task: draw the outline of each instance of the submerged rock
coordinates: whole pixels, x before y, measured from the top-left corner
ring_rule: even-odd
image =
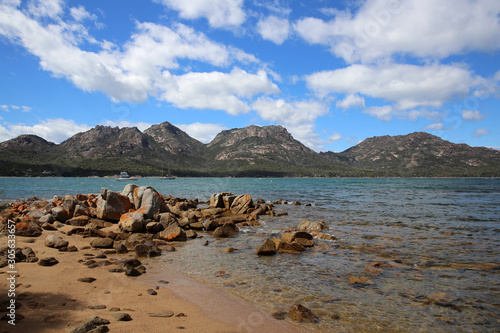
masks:
[[[319,231],[327,229],[329,229],[325,224],[323,221],[319,222],[316,222],[308,220],[302,220],[297,227],[298,230],[303,231]]]
[[[257,249],[256,253],[259,255],[275,255],[277,252],[276,245],[274,241],[272,239],[268,238],[263,242],[263,244]]]
[[[316,323],[320,320],[319,319],[313,312],[304,306],[300,304],[295,304],[290,307],[288,315],[291,320],[301,323]]]

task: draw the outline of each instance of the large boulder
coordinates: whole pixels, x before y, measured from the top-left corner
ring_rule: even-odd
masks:
[[[121,193],[122,195],[127,196],[130,200],[130,202],[134,204],[135,207],[135,205],[134,192],[137,187],[138,189],[138,186],[134,184],[127,184]]]
[[[67,221],[70,217],[68,213],[64,208],[60,206],[53,207],[51,213],[55,220],[56,220],[63,223]]]
[[[180,227],[178,223],[174,223],[172,224],[171,224],[162,231],[159,234],[160,237],[168,241],[185,241],[187,237],[185,231]]]
[[[158,219],[160,214],[168,211],[166,204],[162,195],[158,193],[155,189],[149,186],[143,186],[134,188],[133,192],[134,204],[138,211],[144,214],[146,219]]]
[[[144,214],[143,214],[139,212],[130,212],[125,214],[121,215],[118,225],[121,231],[136,233],[137,232],[143,232],[145,228],[146,223],[144,218]]]
[[[116,192],[103,188],[101,191],[101,195],[98,197],[97,202],[96,216],[100,219],[116,221],[120,220],[121,216],[132,208],[132,205],[129,198]]]
[[[72,217],[74,214],[75,208],[78,202],[77,201],[72,195],[66,195],[63,202],[62,206],[66,211],[68,213],[69,217]]]
[[[235,214],[246,214],[249,208],[253,208],[254,206],[252,198],[249,194],[244,194],[237,196],[232,203],[230,207],[232,213]]]

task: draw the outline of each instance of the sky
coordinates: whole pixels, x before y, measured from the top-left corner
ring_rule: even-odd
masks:
[[[35,134],[56,143],[98,125],[138,128],[143,131],[152,125],[168,121],[204,143],[210,142],[219,131],[253,125],[282,125],[297,139],[314,150],[341,152],[369,137],[385,135],[403,135],[418,131],[425,131],[452,142],[500,149],[500,0],[289,0],[209,0],[82,0],[0,0],[0,142],[25,134]]]

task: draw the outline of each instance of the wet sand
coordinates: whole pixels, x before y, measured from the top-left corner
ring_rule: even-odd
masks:
[[[57,231],[44,231],[42,236],[34,238],[16,236],[16,247],[32,247],[38,258],[55,257],[60,263],[50,267],[44,267],[34,263],[17,263],[16,300],[22,306],[15,311],[18,318],[15,326],[9,325],[5,320],[0,321],[0,332],[69,332],[80,325],[87,319],[96,316],[109,320],[108,326],[111,332],[173,332],[177,331],[202,332],[311,332],[307,329],[286,321],[278,321],[265,311],[223,292],[173,272],[159,274],[160,270],[155,267],[155,259],[140,259],[148,271],[140,277],[130,277],[122,273],[113,273],[108,270],[118,266],[113,265],[91,268],[77,261],[93,258],[84,254],[96,255],[103,253],[102,249],[81,249],[89,245],[91,238],[83,238],[78,235],[67,236]],[[54,232],[78,248],[79,252],[62,252],[44,245],[45,237]],[[0,270],[0,302],[8,301],[7,266]],[[135,254],[109,254],[103,259],[94,259],[98,262],[107,261],[114,262],[135,256]],[[132,321],[119,321],[112,316],[118,313],[129,313]],[[150,314],[164,314],[170,311],[174,314],[170,317],[151,317]],[[90,277],[97,279],[91,283],[81,282],[77,279]],[[158,295],[149,295],[148,289],[154,289]],[[105,309],[91,309],[92,306],[105,306]],[[2,235],[0,242],[6,244],[7,238]],[[109,311],[114,308],[120,308],[118,312]],[[70,230],[67,225],[61,231]],[[19,321],[19,315],[25,317]]]

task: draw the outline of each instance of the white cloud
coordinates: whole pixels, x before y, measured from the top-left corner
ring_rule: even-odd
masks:
[[[222,131],[229,129],[224,126],[219,124],[207,123],[201,123],[197,122],[190,124],[176,124],[175,126],[179,128],[185,132],[190,136],[198,140],[203,143],[208,143],[212,141],[214,137]]]
[[[270,16],[266,18],[261,20],[257,24],[257,30],[263,39],[270,40],[276,44],[280,45],[287,39],[289,34],[290,26],[288,19],[281,19],[275,16]]]
[[[6,112],[21,110],[21,112],[26,113],[31,111],[31,107],[26,106],[8,105],[7,105],[3,104],[5,105],[0,105],[0,109]]]
[[[443,123],[439,122],[440,123],[434,123],[429,125],[425,127],[424,126],[424,130],[434,130],[439,131],[444,129],[444,127]]]
[[[388,121],[392,120],[393,115],[395,111],[394,107],[390,105],[384,105],[386,106],[375,107],[371,107],[363,111],[363,113],[365,113],[375,117],[383,121]]]
[[[476,129],[473,134],[473,137],[477,137],[476,138],[487,135],[490,133],[488,130],[484,129]]]
[[[395,103],[399,109],[408,109],[418,107],[440,107],[446,102],[450,101],[457,96],[467,96],[472,88],[478,84],[478,80],[467,70],[458,66],[434,64],[423,66],[396,64],[389,64],[378,67],[355,64],[348,67],[331,71],[324,71],[315,73],[306,77],[307,86],[315,92],[318,96],[323,97],[330,93],[360,94],[375,98],[379,98]]]
[[[171,103],[180,108],[191,108],[204,109],[223,110],[232,115],[236,115],[250,111],[248,103],[244,100],[252,97],[257,94],[274,94],[280,92],[279,88],[273,83],[269,79],[267,75],[264,71],[260,71],[256,74],[251,74],[241,69],[235,68],[229,73],[214,72],[202,73],[190,73],[178,76],[173,76],[165,73],[161,88],[164,92],[160,98]]]
[[[78,7],[74,7],[70,8],[70,14],[74,19],[75,21],[80,22],[85,20],[88,19],[96,21],[97,20],[97,16],[95,14],[91,14],[86,10],[84,6],[80,5]]]
[[[364,107],[365,105],[365,99],[355,94],[351,94],[346,96],[343,100],[337,102],[335,106],[343,108],[345,109],[356,108]]]
[[[454,54],[458,54],[470,51],[494,51],[500,49],[498,38],[500,34],[500,22],[498,18],[500,11],[500,2],[488,0],[471,1],[467,0],[406,0],[398,1],[375,0],[364,2],[355,14],[348,12],[338,13],[332,20],[328,21],[310,17],[299,20],[295,25],[295,30],[309,43],[329,46],[332,53],[348,62],[369,62],[399,54],[405,54],[425,58],[430,57],[442,59]]]
[[[107,120],[103,122],[102,121],[102,125],[106,126],[123,128],[126,127],[137,127],[140,131],[144,131],[153,125],[153,124],[145,122],[132,122],[124,120],[116,121]]]
[[[495,81],[500,81],[500,70],[496,72],[493,78]]]
[[[333,141],[338,141],[343,139],[342,135],[336,132],[332,132],[334,133],[328,137],[328,140]]]
[[[28,9],[31,14],[36,17],[44,17],[44,16],[52,18],[56,18],[63,13],[64,1],[62,0],[31,0],[28,5]]]
[[[172,0],[157,0],[155,1],[160,2],[166,6],[178,11],[181,17],[188,19],[206,18],[211,26],[216,28],[238,26],[244,22],[246,18],[245,12],[243,10],[243,0]]]
[[[462,113],[462,118],[467,121],[479,121],[485,118],[486,116],[482,114],[477,110],[472,111],[470,110],[463,110]]]
[[[4,126],[0,126],[0,141],[8,140],[23,134],[34,134],[52,142],[59,143],[63,141],[77,133],[89,130],[91,127],[84,124],[77,124],[75,121],[58,118],[59,119],[46,119],[34,125],[8,124]]]
[[[264,120],[285,126],[295,138],[314,150],[318,150],[322,148],[320,139],[314,129],[314,123],[318,117],[328,114],[328,107],[323,103],[316,101],[297,101],[288,103],[282,99],[260,98],[252,104],[252,109],[256,111],[259,116]]]
[[[31,53],[40,59],[41,67],[55,76],[65,78],[81,89],[87,91],[102,91],[114,101],[143,102],[152,96],[168,101],[181,108],[192,107],[203,109],[225,110],[232,115],[249,111],[246,99],[258,94],[277,93],[279,89],[267,76],[264,71],[259,71],[255,74],[236,69],[229,73],[217,72],[204,73],[190,72],[183,75],[172,75],[169,70],[183,71],[178,61],[184,59],[207,63],[214,66],[227,67],[236,61],[244,63],[259,63],[258,59],[254,56],[234,47],[224,45],[211,40],[204,35],[182,24],[176,24],[171,28],[157,24],[145,22],[136,22],[136,31],[123,46],[118,46],[106,41],[98,42],[89,35],[87,29],[81,24],[68,24],[63,21],[61,11],[54,10],[50,13],[58,13],[59,17],[54,18],[50,23],[46,20],[40,20],[6,3],[0,3],[0,34],[23,46]],[[101,50],[97,52],[83,51],[78,45],[85,40],[101,46]],[[242,1],[232,2],[203,1],[201,7],[237,4],[242,5]],[[82,19],[86,14],[82,10],[73,11],[73,17]],[[187,5],[194,5],[192,1],[182,1]]]

